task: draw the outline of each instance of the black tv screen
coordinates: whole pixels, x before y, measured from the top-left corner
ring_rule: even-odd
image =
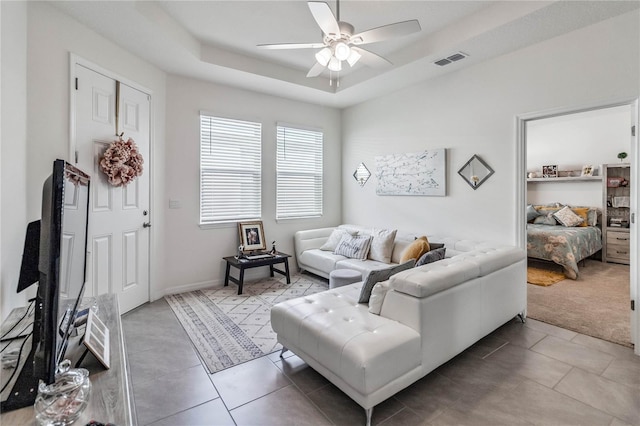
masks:
[[[56,160],[53,165],[53,172],[43,185],[42,211],[40,241],[39,266],[40,275],[39,286],[43,292],[42,325],[36,359],[41,359],[42,377],[48,383],[53,383],[57,365],[63,358],[76,311],[84,290],[85,277],[89,198],[89,176],[74,166],[61,160]]]
[[[54,382],[57,364],[63,360],[77,310],[84,292],[89,208],[89,176],[78,168],[62,160],[54,160],[52,174],[44,181],[42,193],[42,220],[30,223],[27,230],[18,291],[28,287],[34,282],[36,266],[38,275],[38,289],[36,294],[33,326],[32,343],[25,363],[18,366],[19,374],[13,383],[8,398],[1,402],[1,411],[7,411],[34,404],[39,380],[49,384]]]

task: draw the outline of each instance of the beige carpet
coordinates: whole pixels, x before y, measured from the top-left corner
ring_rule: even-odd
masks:
[[[590,260],[580,267],[580,276],[577,280],[565,279],[550,286],[528,285],[528,304],[527,315],[531,318],[615,343],[630,346],[630,318],[629,314],[630,294],[629,266]],[[561,266],[529,260],[529,264],[538,268],[543,268],[562,273]]]
[[[528,266],[527,271],[527,282],[530,284],[545,286],[553,285],[554,284],[565,279],[564,273],[551,270]]]

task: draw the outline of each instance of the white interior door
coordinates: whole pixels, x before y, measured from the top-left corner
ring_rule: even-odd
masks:
[[[143,223],[150,223],[149,198],[149,185],[150,99],[147,94],[120,83],[119,102],[116,106],[116,80],[75,63],[75,76],[77,80],[77,88],[75,92],[75,112],[76,164],[92,176],[91,187],[87,271],[87,294],[114,293],[118,295],[121,314],[149,301],[149,229]],[[123,139],[133,138],[146,162],[143,174],[124,187],[113,187],[99,167],[100,158],[111,142],[123,131]],[[116,121],[116,107],[120,113]]]

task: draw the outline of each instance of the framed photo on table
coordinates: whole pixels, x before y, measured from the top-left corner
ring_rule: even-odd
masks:
[[[239,222],[238,227],[240,242],[244,249],[246,251],[265,250],[266,248],[262,221],[253,221],[251,222]]]

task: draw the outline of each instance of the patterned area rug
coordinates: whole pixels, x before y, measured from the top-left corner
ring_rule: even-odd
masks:
[[[166,296],[167,301],[190,338],[211,374],[281,349],[270,324],[270,310],[273,305],[286,300],[327,290],[329,283],[321,278],[305,274],[291,274],[291,284],[286,284],[286,277],[265,278],[254,282],[245,282],[242,295],[237,295],[237,286],[232,284],[227,287],[219,287]]]
[[[527,283],[543,286],[549,286],[566,279],[564,273],[543,269],[528,266],[527,271]]]

